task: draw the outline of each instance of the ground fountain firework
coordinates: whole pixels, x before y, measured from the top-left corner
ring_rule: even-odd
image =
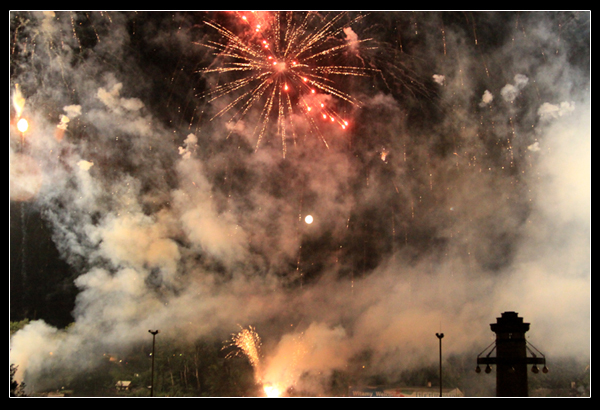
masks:
[[[261,338],[253,327],[249,326],[248,328],[242,328],[240,332],[233,334],[231,338],[222,349],[234,349],[227,354],[226,358],[237,357],[244,357],[249,361],[253,368],[256,382],[263,386],[263,390],[267,397],[279,397],[282,393],[281,389],[278,385],[271,382],[262,380],[263,368],[263,356],[261,351],[262,345]]]

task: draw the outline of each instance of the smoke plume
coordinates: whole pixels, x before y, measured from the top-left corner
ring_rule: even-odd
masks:
[[[26,117],[33,126],[23,135],[10,123],[11,203],[25,202],[42,214],[62,259],[77,272],[71,282],[77,291],[72,326],[61,330],[39,318],[12,336],[10,360],[19,366],[16,378],[35,390],[55,387],[47,374],[64,369],[92,370],[104,352],[148,341],[148,328],[185,340],[228,335],[240,326],[253,325],[265,343],[264,380],[319,391],[316,382],[369,351],[369,374],[390,374],[437,360],[435,332],[443,331],[446,354],[477,353],[491,342],[489,325],[504,311],[517,311],[531,326],[529,337],[547,357],[590,355],[590,128],[589,13],[373,13],[339,32],[341,39],[352,43],[350,59],[361,53],[366,64],[383,60],[395,68],[345,86],[363,105],[345,109],[353,117],[348,131],[323,127],[324,142],[313,135],[288,135],[286,159],[282,159],[280,138],[268,135],[257,149],[251,131],[260,112],[250,114],[233,130],[222,121],[208,119],[236,97],[210,104],[198,97],[209,84],[197,69],[219,61],[197,43],[215,35],[201,23],[205,13],[71,13],[11,12],[11,93],[21,110],[11,110],[12,118]],[[384,56],[358,39],[373,38],[396,51]],[[310,226],[303,221],[309,213],[315,220]],[[330,96],[318,94],[330,104],[337,104]]]

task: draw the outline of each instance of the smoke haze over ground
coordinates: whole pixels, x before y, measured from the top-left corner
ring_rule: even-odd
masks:
[[[590,358],[590,221],[591,211],[590,12],[372,12],[349,27],[340,23],[340,40],[352,42],[343,59],[382,70],[371,77],[342,78],[340,88],[362,101],[361,108],[322,94],[318,97],[345,113],[351,125],[345,130],[326,125],[320,127],[329,147],[314,135],[299,135],[295,143],[289,138],[284,159],[280,137],[268,132],[257,149],[253,131],[262,107],[252,111],[233,130],[223,119],[209,119],[237,96],[231,94],[210,104],[200,96],[214,79],[197,70],[220,62],[200,43],[219,38],[203,21],[214,18],[236,33],[244,33],[232,14],[195,12],[11,12],[10,144],[11,258],[11,320],[20,320],[35,308],[37,319],[11,337],[10,361],[20,366],[16,378],[37,389],[50,388],[39,376],[62,366],[90,370],[103,352],[147,341],[149,328],[180,339],[223,338],[243,326],[253,325],[265,343],[264,377],[296,383],[303,374],[325,375],[368,350],[373,373],[391,374],[438,359],[436,332],[443,331],[445,352],[477,354],[492,341],[489,326],[503,311],[515,311],[532,325],[528,337],[548,357],[572,356]],[[75,323],[65,330],[59,328],[56,309]],[[34,292],[50,309],[25,306]],[[18,117],[27,118],[31,127],[23,134],[15,128]],[[37,274],[29,269],[38,258],[45,267]],[[26,223],[32,215],[41,215],[39,227]],[[314,223],[305,224],[304,216],[313,215]]]

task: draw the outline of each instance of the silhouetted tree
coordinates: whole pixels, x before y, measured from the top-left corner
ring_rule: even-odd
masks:
[[[25,389],[25,385],[23,382],[19,383],[14,379],[14,376],[17,370],[18,366],[13,365],[15,364],[10,364],[10,397],[22,397],[26,396],[24,390]]]

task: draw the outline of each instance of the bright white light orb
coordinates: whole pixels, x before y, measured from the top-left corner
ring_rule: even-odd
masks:
[[[20,132],[24,133],[23,132],[27,131],[28,127],[28,123],[26,119],[25,118],[21,118],[17,123],[17,128]]]
[[[305,217],[305,221],[307,224],[311,224],[313,222],[313,218],[312,215],[308,215]]]

